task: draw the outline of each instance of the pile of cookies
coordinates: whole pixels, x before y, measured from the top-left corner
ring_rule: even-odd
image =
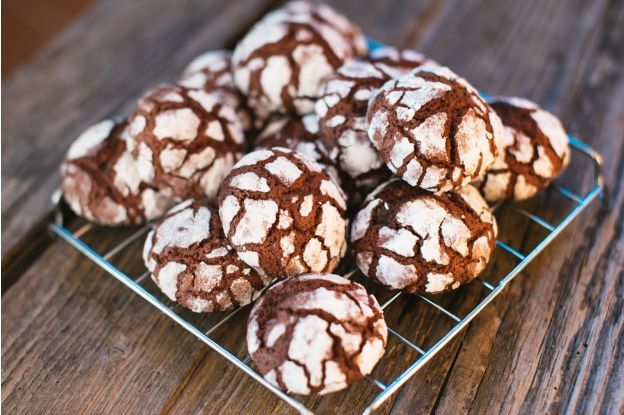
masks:
[[[332,273],[349,251],[362,273],[387,288],[416,294],[449,291],[471,281],[485,268],[496,242],[497,223],[487,202],[526,199],[547,186],[569,163],[570,151],[566,133],[558,119],[531,102],[518,98],[483,98],[465,79],[416,52],[386,47],[369,52],[360,28],[327,6],[294,1],[263,17],[232,51],[210,51],[194,59],[177,81],[156,87],[141,97],[129,119],[105,120],[87,129],[71,146],[61,169],[64,198],[77,214],[95,223],[112,226],[138,224],[159,218],[145,241],[143,257],[151,276],[166,296],[195,312],[217,312],[243,306],[257,299],[248,321],[247,347],[260,372],[273,384],[292,393],[325,393],[340,390],[371,372],[384,352],[388,332],[379,302],[360,285]]]

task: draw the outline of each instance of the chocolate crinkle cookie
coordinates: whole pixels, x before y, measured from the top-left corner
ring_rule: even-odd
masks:
[[[368,124],[366,118],[369,100],[382,85],[393,77],[402,75],[428,61],[424,56],[412,51],[402,51],[392,48],[383,48],[372,52],[368,58],[358,59],[345,63],[321,85],[315,111],[319,118],[320,131],[330,158],[336,162],[348,177],[343,184],[343,188],[354,204],[359,204],[368,193],[378,185],[390,177],[390,173],[368,136]]]
[[[255,126],[251,110],[247,107],[246,98],[238,89],[234,83],[231,68],[231,52],[227,50],[217,50],[206,52],[198,56],[189,63],[180,77],[177,82],[181,86],[192,89],[201,89],[207,92],[219,94],[222,98],[224,103],[234,108],[245,130],[252,130]]]
[[[354,220],[351,230],[351,242],[357,265],[363,273],[388,288],[404,290],[410,293],[434,293],[454,289],[476,277],[485,267],[496,242],[497,228],[496,221],[487,204],[474,186],[468,185],[455,192],[435,194],[420,188],[413,187],[398,178],[382,185],[371,194]]]
[[[314,114],[308,114],[303,116],[291,115],[285,115],[267,125],[258,136],[254,143],[254,150],[269,149],[273,147],[284,147],[290,149],[306,156],[317,162],[340,186],[341,182],[341,176],[336,166],[329,157],[319,134],[318,117]]]
[[[172,85],[162,85],[146,93],[139,102],[129,125],[129,131],[135,142],[135,148],[131,151],[141,165],[141,170],[145,181],[152,184],[178,201],[197,196],[215,197],[220,183],[243,153],[244,137],[241,122],[233,109],[223,102],[219,94]]]
[[[254,300],[269,282],[240,259],[236,252],[229,246],[225,240],[217,211],[207,199],[192,199],[180,203],[165,215],[148,235],[144,247],[143,255],[145,263],[153,279],[168,298],[195,312],[209,312],[226,310],[245,305]]]
[[[78,137],[71,146],[61,167],[62,187],[64,198],[75,213],[95,223],[111,226],[137,224],[159,217],[171,204],[170,200],[155,188],[141,179],[137,165],[128,150],[131,141],[127,133],[127,123],[108,119],[91,126]]]
[[[489,100],[490,104],[502,120],[504,129],[501,150],[496,160],[482,179],[477,184],[487,201],[494,202],[507,199],[520,200],[528,198],[549,185],[551,181],[561,173],[570,161],[570,150],[567,135],[559,119],[549,112],[542,109],[536,104],[525,99],[513,97],[496,97]]]
[[[288,392],[303,394],[316,393],[323,394],[341,390],[371,372],[384,353],[387,342],[387,328],[382,311],[376,299],[359,284],[333,274],[308,274],[280,282],[267,290],[254,306],[249,317],[247,336],[248,349],[259,370],[269,382]]]
[[[303,2],[293,2],[270,13],[257,23],[237,45],[233,53],[232,62],[234,79],[237,86],[248,98],[248,103],[259,119],[265,119],[273,112],[306,114],[313,111],[320,82],[346,61],[363,52],[365,48],[364,38],[358,28],[327,6],[310,4]]]
[[[401,77],[388,81],[371,100],[367,115],[369,123],[369,137],[380,153],[387,166],[411,185],[435,192],[444,192],[460,188],[482,176],[495,160],[503,129],[500,119],[472,86],[447,68],[436,66],[423,66]]]
[[[308,272],[331,272],[345,253],[346,239],[345,199],[340,188],[318,164],[302,154],[278,147],[267,150],[259,150],[248,154],[239,161],[224,181],[219,192],[219,212],[225,234],[242,259],[261,273],[270,277],[289,277]]]

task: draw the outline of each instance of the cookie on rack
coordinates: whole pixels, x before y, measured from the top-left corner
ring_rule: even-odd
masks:
[[[337,184],[341,185],[341,179],[340,174],[336,166],[329,157],[319,134],[318,117],[314,114],[308,114],[303,116],[291,115],[285,115],[269,123],[262,131],[254,141],[254,150],[267,149],[274,147],[285,147],[302,154],[314,160],[335,180]]]
[[[369,196],[353,222],[351,230],[351,242],[357,265],[363,273],[388,288],[403,290],[410,293],[434,293],[454,289],[476,277],[485,267],[496,242],[497,228],[495,219],[489,207],[476,188],[469,184],[455,192],[436,194],[417,187],[412,187],[406,182],[397,178],[379,187]]]
[[[73,142],[61,167],[62,187],[64,198],[74,212],[88,220],[99,224],[112,226],[138,224],[159,217],[171,204],[170,200],[155,188],[141,180],[137,165],[128,151],[130,139],[127,133],[127,122],[106,119],[88,128]]]
[[[274,112],[304,114],[312,112],[320,83],[339,66],[365,50],[365,40],[358,28],[344,17],[325,5],[315,5],[304,2],[293,2],[268,14],[255,25],[237,45],[233,53],[232,64],[234,79],[237,86],[248,98],[248,103],[259,119],[265,119]]]
[[[224,102],[219,94],[173,85],[162,85],[144,94],[139,102],[129,123],[129,131],[135,143],[132,153],[140,164],[145,181],[152,184],[177,201],[200,196],[215,197],[220,183],[234,164],[242,155],[244,144],[244,135],[241,123],[234,110]]]
[[[219,212],[225,234],[242,259],[261,273],[272,278],[293,276],[308,272],[332,272],[346,251],[346,235],[345,200],[340,188],[318,163],[301,154],[285,148],[276,147],[268,150],[259,150],[248,154],[239,161],[224,181],[219,192]]]
[[[503,129],[500,119],[472,86],[447,68],[436,66],[423,66],[404,76],[387,81],[371,101],[367,113],[369,137],[390,169],[410,184],[434,192],[444,192],[457,189],[481,177],[494,162]]]
[[[217,210],[207,199],[191,199],[178,204],[165,215],[148,235],[145,242],[143,254],[145,265],[151,273],[152,278],[168,298],[195,312],[209,312],[226,310],[246,305],[257,298],[261,291],[269,282],[240,259],[238,255],[225,240]]]
[[[259,370],[269,382],[288,392],[302,394],[318,393],[324,394],[341,390],[370,373],[384,353],[387,342],[387,328],[382,311],[375,297],[368,294],[361,285],[333,274],[308,274],[283,281],[273,286],[257,301],[250,314],[247,332],[248,350]]]
[[[549,112],[544,110],[534,103],[526,99],[514,97],[494,97],[489,99],[489,103],[502,120],[504,131],[500,153],[483,178],[478,182],[478,186],[487,201],[494,202],[508,199],[515,200],[527,199],[545,187],[565,169],[570,159],[570,148],[566,132],[559,119]]]
[[[234,83],[231,68],[231,52],[227,50],[215,50],[202,53],[192,60],[187,66],[180,77],[177,82],[181,86],[192,89],[201,89],[210,93],[216,93],[220,95],[225,103],[235,109],[243,126],[246,131],[255,128],[251,110],[247,107],[246,98],[238,89]]]
[[[390,173],[368,136],[368,124],[366,118],[369,99],[384,83],[394,77],[402,75],[428,61],[424,56],[412,51],[400,51],[390,47],[374,50],[369,57],[348,62],[343,65],[321,85],[318,99],[315,105],[315,111],[319,118],[320,132],[330,156],[348,177],[344,180],[343,187],[353,204],[359,204],[372,189],[390,177]]]

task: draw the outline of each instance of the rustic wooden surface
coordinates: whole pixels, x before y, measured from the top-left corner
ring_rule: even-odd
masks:
[[[128,112],[137,96],[152,84],[173,78],[196,53],[209,49],[232,45],[252,22],[280,1],[140,1],[103,0],[61,35],[32,62],[3,82],[2,201],[2,410],[8,413],[284,413],[287,406],[123,287],[67,245],[46,235],[50,197],[59,181],[56,171],[69,142],[86,126],[106,116]],[[371,2],[365,6],[360,0],[338,0],[330,2],[357,21],[369,35],[391,45],[416,48],[471,80],[479,88],[494,93],[527,96],[560,115],[570,132],[585,139],[603,154],[609,195],[604,203],[591,206],[471,324],[381,409],[380,413],[622,413],[624,409],[624,217],[624,148],[624,2],[613,0],[520,1],[432,0]],[[410,340],[426,346],[451,323],[416,299],[402,298],[387,309],[387,321]],[[343,393],[306,401],[318,413],[348,413],[362,407],[378,390],[364,380]],[[506,209],[497,214],[503,240],[525,253],[543,236],[538,229]],[[374,375],[387,382],[418,356],[394,340]],[[570,205],[549,192],[523,205],[555,222]],[[468,311],[481,291],[474,284],[438,300],[460,314]],[[242,313],[231,327],[215,336],[243,357]],[[140,273],[139,241],[114,260],[127,273]],[[122,236],[97,229],[85,238],[103,253]],[[591,170],[581,167],[568,172],[566,180],[577,186],[590,186]],[[489,271],[499,276],[513,266],[513,258],[499,251]],[[206,316],[201,322],[208,327],[212,318]]]

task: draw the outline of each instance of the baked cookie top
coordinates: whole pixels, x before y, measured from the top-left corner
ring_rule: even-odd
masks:
[[[304,394],[315,393],[324,394],[342,389],[369,373],[383,354],[387,341],[387,330],[382,311],[375,298],[360,285],[333,274],[308,274],[280,282],[269,289],[256,303],[250,314],[247,333],[248,349],[254,361],[267,380],[284,390],[294,393]]]
[[[233,78],[231,68],[231,52],[227,50],[215,50],[202,53],[192,60],[187,66],[176,83],[186,88],[195,89],[201,89],[207,92],[220,94],[225,103],[235,109],[238,116],[243,126],[246,131],[256,127],[254,124],[253,115],[246,102],[246,97],[236,88]]]
[[[559,119],[549,112],[542,109],[536,104],[526,99],[514,97],[493,97],[488,101],[501,119],[504,127],[504,131],[500,153],[478,185],[486,200],[493,202],[506,199],[521,200],[528,198],[549,185],[551,181],[561,173],[570,161],[570,150],[567,135]]]
[[[221,95],[174,85],[161,85],[145,94],[140,100],[130,121],[129,132],[136,144],[132,152],[140,164],[145,181],[152,184],[177,200],[198,196],[215,197],[219,186],[222,180],[242,154],[244,141],[244,136],[242,126],[234,110],[222,101]]]
[[[241,260],[225,239],[217,211],[207,199],[191,199],[178,204],[165,215],[148,235],[145,242],[143,254],[144,261],[153,279],[167,297],[196,312],[209,312],[226,310],[245,305],[257,298],[261,291],[269,282]]]
[[[262,131],[255,140],[254,145],[254,150],[265,149],[269,149],[273,147],[284,147],[290,149],[306,156],[317,162],[336,182],[337,184],[341,185],[341,176],[336,165],[329,157],[319,134],[318,117],[314,114],[308,114],[303,116],[289,115],[281,117],[268,124]]]
[[[313,111],[314,104],[321,81],[343,63],[357,55],[363,41],[359,30],[340,15],[326,6],[319,6],[301,2],[296,2],[270,13],[257,23],[237,45],[234,51],[232,61],[235,84],[248,98],[248,103],[259,119],[265,119],[273,112],[285,112],[303,114]]]
[[[485,268],[496,241],[497,228],[494,216],[476,188],[469,185],[455,192],[435,194],[420,188],[413,187],[398,178],[382,185],[371,194],[354,220],[351,230],[351,242],[357,265],[364,274],[392,289],[400,289],[412,293],[434,293],[452,289],[473,279]]]
[[[316,162],[301,154],[285,148],[273,148],[268,150],[260,150],[247,154],[234,167],[223,183],[219,192],[219,212],[225,234],[242,259],[260,272],[271,277],[289,277],[308,272],[331,272],[346,251],[346,238],[345,200],[341,190],[324,170]]]
[[[75,213],[95,223],[111,226],[137,224],[153,219],[161,215],[171,203],[169,199],[152,186],[143,181],[136,164],[128,151],[131,141],[127,133],[127,122],[106,119],[88,128],[73,142],[61,167],[62,185],[64,198]]]
[[[472,86],[447,68],[441,67],[423,66],[402,77],[389,80],[371,100],[368,110],[369,137],[390,169],[412,185],[435,192],[444,192],[459,188],[482,176],[494,161],[502,134],[502,124],[498,117]]]

